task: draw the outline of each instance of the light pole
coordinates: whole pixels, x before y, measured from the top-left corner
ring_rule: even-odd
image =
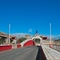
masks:
[[[49,45],[52,49],[52,45],[51,36],[51,22],[50,25],[50,45]]]
[[[10,31],[11,25],[9,23],[9,38],[8,41],[10,45]]]
[[[51,43],[51,22],[50,24],[50,45]]]

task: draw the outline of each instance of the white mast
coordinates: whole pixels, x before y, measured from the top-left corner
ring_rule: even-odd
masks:
[[[51,22],[50,24],[50,45],[51,43]]]
[[[54,47],[52,45],[51,34],[51,22],[50,25],[50,48]]]
[[[9,40],[8,38],[9,41],[8,41],[10,45],[10,32],[11,25],[9,23]]]

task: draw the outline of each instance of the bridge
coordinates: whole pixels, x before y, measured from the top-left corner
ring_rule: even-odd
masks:
[[[60,60],[60,52],[57,51],[49,47],[48,45],[42,44],[42,38],[38,37],[40,36],[35,36],[37,37],[33,37],[32,39],[29,39],[21,43],[22,47],[17,48],[17,46],[15,49],[13,48],[9,50],[1,52],[0,53],[0,60]],[[39,44],[41,45],[36,44],[38,45],[33,44],[36,42],[32,40],[34,39],[35,41],[36,38],[40,39],[40,43]]]

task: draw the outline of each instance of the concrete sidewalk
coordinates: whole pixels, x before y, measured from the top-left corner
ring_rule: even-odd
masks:
[[[60,52],[57,51],[47,46],[43,45],[42,46],[43,50],[47,59],[48,60],[60,60]]]

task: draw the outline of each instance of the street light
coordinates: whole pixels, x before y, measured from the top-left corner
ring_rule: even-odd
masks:
[[[10,45],[10,31],[11,25],[9,23],[9,38],[8,41]]]
[[[51,43],[51,22],[50,24],[50,45]]]
[[[52,45],[51,36],[51,22],[50,25],[50,45],[49,45],[52,49]]]

